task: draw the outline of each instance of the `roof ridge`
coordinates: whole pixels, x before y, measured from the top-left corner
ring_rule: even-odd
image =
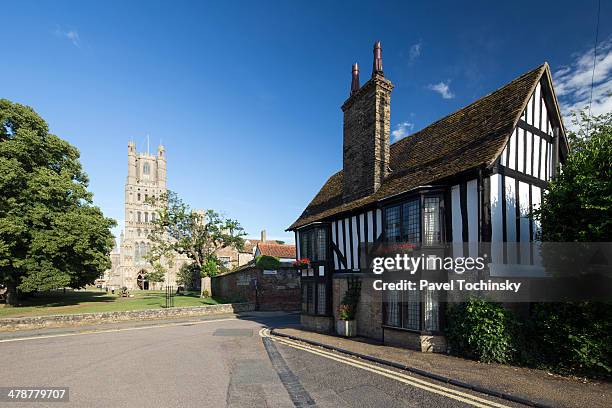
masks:
[[[385,178],[379,189],[374,193],[356,200],[344,201],[342,196],[343,178],[343,169],[338,170],[329,177],[298,218],[287,230],[293,230],[328,217],[369,205],[383,198],[409,191],[419,185],[424,185],[481,165],[489,166],[492,158],[498,156],[505,145],[531,96],[534,89],[546,73],[550,73],[549,64],[544,63],[522,74],[511,81],[395,143],[390,145],[390,164],[395,170]]]
[[[532,69],[500,87],[496,89],[468,104],[448,114],[429,124],[423,128],[391,144],[390,147],[395,145],[399,145],[403,142],[415,135],[447,119],[447,118],[464,110],[490,96],[505,89],[506,88],[530,75],[539,70],[541,70],[549,65],[546,61],[537,67]]]

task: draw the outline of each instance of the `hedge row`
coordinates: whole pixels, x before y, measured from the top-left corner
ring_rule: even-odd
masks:
[[[530,314],[527,319],[520,320],[510,311],[498,304],[474,298],[466,302],[449,307],[447,314],[447,323],[446,334],[452,353],[485,362],[509,363],[545,369],[565,374],[584,375],[594,377],[610,377],[612,373],[612,304],[588,302],[532,304]]]

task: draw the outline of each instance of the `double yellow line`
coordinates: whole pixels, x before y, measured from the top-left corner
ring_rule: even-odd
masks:
[[[351,366],[386,377],[423,390],[447,397],[477,407],[488,408],[492,407],[501,408],[507,408],[508,406],[457,390],[417,378],[413,376],[388,369],[353,358],[347,357],[294,341],[283,337],[271,335],[269,329],[263,329],[258,333],[263,337],[267,337],[272,340],[293,348],[297,349],[339,362]]]

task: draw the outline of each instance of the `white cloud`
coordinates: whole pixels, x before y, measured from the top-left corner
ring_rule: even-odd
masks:
[[[568,65],[560,68],[553,75],[556,93],[559,99],[566,126],[571,127],[570,115],[572,111],[583,109],[588,106],[591,93],[591,82],[593,77],[593,92],[591,114],[596,115],[612,111],[612,36],[598,45],[595,71],[593,76],[593,51],[592,47],[580,53],[574,54],[572,62]]]
[[[409,53],[409,57],[410,61],[413,61],[419,57],[421,53],[422,44],[420,41],[419,43],[413,44],[410,48]]]
[[[451,90],[449,85],[451,81],[446,81],[448,82],[440,82],[436,84],[430,84],[427,88],[438,93],[445,99],[451,99],[455,97],[454,93]]]
[[[78,32],[75,30],[71,30],[65,31],[60,28],[62,27],[57,26],[55,32],[54,32],[56,36],[69,40],[72,44],[78,48],[80,48],[81,41]]]
[[[414,124],[406,121],[404,122],[398,123],[395,128],[391,133],[393,141],[394,142],[399,140],[407,136],[412,132],[414,128]]]

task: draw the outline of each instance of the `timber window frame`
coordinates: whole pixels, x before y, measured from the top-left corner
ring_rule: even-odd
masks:
[[[423,250],[442,250],[446,240],[445,190],[438,188],[419,192],[390,202],[382,208],[383,238],[384,242],[410,243]],[[383,328],[395,329],[420,333],[438,334],[442,332],[443,322],[443,309],[439,293],[426,290],[417,290],[413,291],[387,291],[383,298]],[[389,226],[389,214],[393,222],[397,222],[396,217],[399,221],[399,226]],[[399,241],[395,240],[389,240],[389,230],[394,238],[399,237]],[[421,277],[419,271],[416,276]]]
[[[306,267],[300,268],[300,277],[302,296],[302,313],[305,314],[319,316],[331,316],[332,302],[332,287],[331,278],[333,271],[333,262],[332,253],[330,248],[331,242],[331,230],[329,224],[319,224],[297,231],[299,242],[300,258],[309,258],[310,264]]]
[[[443,245],[446,237],[445,228],[444,196],[442,192],[426,191],[398,200],[384,206],[382,211],[383,233],[383,241],[397,243],[403,242],[413,244],[419,247],[435,248]],[[436,202],[435,211],[427,211],[427,206]],[[432,230],[430,225],[436,225],[436,229]]]
[[[383,317],[382,324],[383,328],[395,329],[420,333],[433,334],[441,334],[443,326],[443,305],[439,299],[440,293],[436,291],[428,290],[404,290],[400,291],[385,291],[383,301]]]

